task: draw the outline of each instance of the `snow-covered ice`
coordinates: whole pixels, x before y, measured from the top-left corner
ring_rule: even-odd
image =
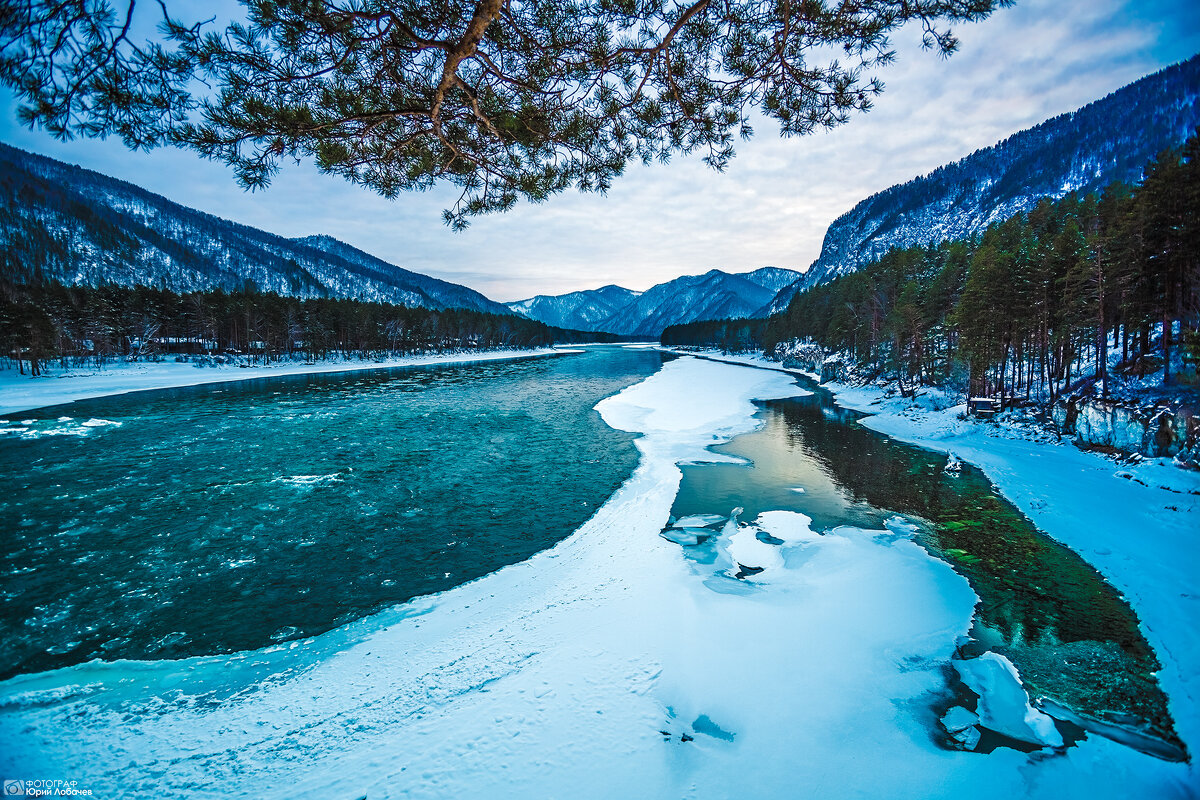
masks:
[[[64,371],[51,364],[39,377],[23,375],[14,369],[0,369],[0,415],[80,400],[138,391],[298,374],[328,373],[409,366],[464,363],[508,359],[517,359],[568,353],[573,350],[561,349],[505,350],[399,357],[377,361],[352,359],[313,362],[293,361],[241,367],[231,364],[201,368],[195,362],[118,362],[99,368],[80,367]]]
[[[726,460],[705,448],[755,428],[753,400],[796,395],[794,381],[780,373],[683,357],[597,406],[609,425],[637,433],[642,460],[634,473],[579,531],[547,552],[442,594],[419,599],[312,639],[241,654],[170,662],[91,664],[0,683],[0,773],[70,777],[104,797],[567,797],[976,797],[1186,797],[1196,783],[1189,766],[1163,762],[1095,736],[1052,758],[1003,749],[984,755],[945,748],[936,707],[947,708],[947,670],[958,640],[969,629],[975,598],[965,579],[910,540],[899,522],[882,532],[843,527],[819,536],[803,515],[778,510],[728,525],[717,534],[725,545],[755,527],[780,542],[770,582],[746,583],[686,557],[686,549],[660,538],[681,477],[678,464]],[[745,588],[740,592],[713,591],[713,581]]]
[[[1035,426],[999,420],[988,422],[962,418],[965,408],[951,392],[925,388],[917,398],[903,398],[875,385],[857,386],[830,381],[823,386],[832,392],[839,405],[870,415],[859,422],[867,428],[899,440],[947,453],[950,458],[978,466],[1001,493],[1041,529],[1095,566],[1124,596],[1139,617],[1143,634],[1153,647],[1163,667],[1157,676],[1167,695],[1177,732],[1193,754],[1200,746],[1200,604],[1200,545],[1195,534],[1200,528],[1200,473],[1177,468],[1169,459],[1142,459],[1115,470],[1113,461],[1100,453],[1083,451]],[[759,355],[722,356],[719,352],[705,352],[707,358],[782,369]],[[1200,787],[1200,775],[1190,773],[1190,786]]]
[[[703,527],[725,522],[725,517],[715,514],[697,514],[679,518],[673,523],[677,527]]]
[[[1052,719],[1031,706],[1015,667],[1005,656],[989,651],[976,658],[964,660],[956,659],[952,663],[964,683],[979,696],[979,712],[980,724],[996,732],[1024,742],[1052,747],[1062,747],[1064,742]]]
[[[1069,547],[1098,569],[1124,596],[1139,617],[1143,634],[1154,648],[1163,668],[1157,676],[1166,693],[1178,733],[1193,754],[1200,746],[1200,607],[1200,473],[1179,469],[1168,459],[1145,459],[1115,471],[1113,461],[1102,454],[1083,450],[1026,426],[961,419],[963,406],[886,396],[879,387],[827,383],[840,405],[870,414],[860,424],[900,440],[949,453],[982,469],[1003,495],[1035,523],[1038,528]],[[1200,786],[1200,776],[1193,776],[1193,786]]]

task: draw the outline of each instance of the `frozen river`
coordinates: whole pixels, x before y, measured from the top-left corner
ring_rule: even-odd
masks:
[[[1013,663],[1033,691],[1170,739],[1171,721],[1153,677],[1154,659],[1128,606],[1086,564],[1036,531],[969,466],[946,474],[946,458],[872,434],[818,393],[779,373],[623,348],[600,348],[548,361],[367,378],[353,376],[126,398],[135,419],[152,409],[159,428],[196,402],[216,404],[205,429],[229,418],[210,460],[258,477],[254,494],[288,491],[289,504],[227,500],[218,511],[202,500],[228,484],[225,475],[201,484],[192,514],[256,514],[261,525],[224,540],[317,552],[315,579],[294,565],[253,586],[197,599],[235,637],[239,624],[253,633],[244,649],[220,637],[173,642],[182,652],[131,653],[49,672],[25,672],[0,684],[0,771],[77,779],[103,796],[577,797],[880,796],[1190,796],[1191,769],[1051,719],[1027,706]],[[101,407],[85,418],[115,422],[72,436],[47,433],[85,417],[74,406],[12,420],[6,452],[72,441],[105,459],[140,423]],[[359,537],[383,511],[438,510],[410,524],[410,539],[489,545],[503,555],[473,563],[456,544],[430,548],[419,557],[388,555],[386,573],[371,554],[404,552],[387,530]],[[119,537],[128,567],[160,559],[131,596],[168,592],[154,577],[174,575],[153,532],[132,525]],[[43,549],[83,537],[110,551],[103,527],[74,536],[70,490],[43,479],[59,511],[41,515]],[[380,467],[372,493],[353,494],[367,463],[412,463],[418,440],[461,454],[423,472]],[[27,664],[78,627],[69,609],[101,617],[89,603],[45,616]],[[483,390],[478,424],[460,401],[458,421],[429,407],[440,391],[453,398],[461,385]],[[985,723],[978,753],[958,750],[942,718]],[[156,641],[174,629],[153,614],[126,618],[126,639]],[[324,584],[331,611],[302,602],[281,620],[278,597]],[[398,594],[356,603],[335,587],[381,584],[409,580]],[[53,603],[53,564],[88,564],[86,551],[11,572],[42,579]],[[250,419],[292,432],[274,441],[289,454],[280,462]],[[338,535],[294,534],[305,513],[316,513]],[[402,437],[356,417],[369,411],[411,425]],[[270,558],[252,554],[254,562],[222,569],[271,572]],[[322,398],[346,408],[339,422],[319,417]],[[406,499],[417,477],[431,482],[426,502]],[[50,449],[11,464],[45,469]],[[284,421],[289,401],[315,415]],[[505,419],[532,415],[505,440]],[[176,514],[198,537],[208,524]],[[543,536],[510,548],[534,524]],[[535,457],[540,466],[523,472],[513,465]],[[124,469],[136,471],[144,460],[126,455]],[[25,556],[33,540],[5,555]]]

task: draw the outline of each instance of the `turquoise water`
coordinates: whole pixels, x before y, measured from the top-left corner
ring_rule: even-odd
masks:
[[[546,359],[277,378],[146,393],[79,403],[15,415],[0,427],[0,468],[7,490],[0,497],[0,636],[7,647],[0,678],[98,659],[168,659],[245,650],[317,634],[414,597],[444,590],[528,557],[569,535],[630,475],[638,458],[630,435],[607,428],[593,408],[598,401],[655,372],[668,356],[645,350],[606,347]],[[1158,665],[1127,603],[1085,562],[1038,531],[973,467],[948,476],[943,455],[892,441],[856,424],[860,415],[837,408],[826,392],[763,404],[763,428],[718,448],[750,463],[687,466],[672,514],[727,513],[740,505],[747,520],[771,508],[804,512],[819,530],[843,524],[877,528],[896,512],[921,520],[921,543],[965,574],[980,597],[972,648],[1002,652],[1016,664],[1028,686],[1086,713],[1132,724],[1166,740],[1175,740],[1165,698],[1153,677]]]
[[[319,633],[412,597],[440,591],[524,559],[570,534],[629,476],[638,460],[631,435],[609,429],[593,408],[598,401],[658,370],[665,358],[656,352],[609,347],[529,360],[285,377],[150,392],[82,402],[12,415],[0,434],[0,469],[6,489],[0,498],[0,639],[6,644],[0,678],[103,658],[161,659],[244,650]]]

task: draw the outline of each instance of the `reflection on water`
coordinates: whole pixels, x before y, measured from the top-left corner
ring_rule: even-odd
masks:
[[[592,408],[601,399],[655,372],[664,358],[656,352],[601,347],[584,353],[531,360],[275,378],[94,400],[14,415],[0,435],[0,470],[7,490],[0,497],[0,639],[6,646],[0,677],[104,658],[170,658],[248,649],[323,631],[386,606],[451,587],[542,551],[580,526],[632,471],[637,458],[631,435],[609,429]]]
[[[828,393],[820,389],[814,396],[767,403],[761,413],[765,427],[715,449],[747,460],[752,466],[718,464],[684,467],[684,480],[672,511],[677,516],[744,507],[746,520],[771,509],[796,510],[813,518],[817,531],[843,524],[878,528],[897,511],[926,521],[919,539],[930,551],[953,564],[969,580],[980,598],[970,650],[990,649],[1005,655],[1017,666],[1032,695],[1045,694],[1087,714],[1124,722],[1137,721],[1158,735],[1177,743],[1162,691],[1153,677],[1159,666],[1130,608],[1088,563],[1040,532],[998,493],[979,471],[966,465],[958,475],[945,473],[946,456],[891,440],[854,423],[861,415],[835,407]]]

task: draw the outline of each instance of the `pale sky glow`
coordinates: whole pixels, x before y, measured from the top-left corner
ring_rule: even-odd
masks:
[[[188,206],[288,237],[326,233],[398,265],[470,286],[502,301],[617,283],[635,289],[716,267],[737,272],[770,265],[804,270],[819,253],[826,225],[868,195],[927,172],[1043,120],[1074,109],[1200,50],[1200,5],[1188,0],[1020,0],[981,25],[959,27],[962,49],[948,60],[920,49],[915,32],[896,38],[897,62],[880,74],[887,87],[872,111],[831,132],[784,140],[765,119],[724,174],[713,173],[696,156],[650,167],[631,166],[606,196],[565,193],[537,206],[522,204],[507,214],[475,219],[465,233],[454,233],[441,223],[441,212],[458,194],[452,187],[387,200],[306,166],[284,168],[267,191],[244,193],[224,166],[175,149],[132,154],[115,141],[60,141],[16,126],[11,99],[0,102],[0,138],[6,143],[127,180]]]

